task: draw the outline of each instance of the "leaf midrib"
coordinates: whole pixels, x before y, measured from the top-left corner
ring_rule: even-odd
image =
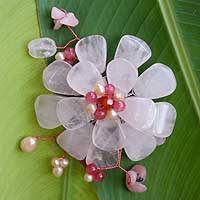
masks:
[[[195,79],[194,75],[192,71],[192,67],[187,54],[181,37],[176,23],[175,18],[172,12],[172,7],[170,4],[169,0],[157,0],[163,17],[173,46],[182,72],[189,90],[190,94],[195,106],[198,117],[200,120],[200,95],[197,83]]]

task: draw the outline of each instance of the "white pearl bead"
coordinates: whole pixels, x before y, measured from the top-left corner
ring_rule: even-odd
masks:
[[[53,167],[59,167],[60,165],[60,161],[58,157],[54,157],[53,159],[52,157],[51,164]]]
[[[99,96],[101,96],[105,94],[105,90],[104,86],[100,85],[102,84],[96,83],[98,84],[95,84],[94,88],[94,92]]]
[[[55,59],[58,60],[65,60],[65,58],[63,52],[58,52],[57,54],[56,52]]]
[[[90,113],[94,113],[96,110],[96,105],[92,104],[87,104],[85,108],[86,110],[86,112]]]
[[[84,180],[87,182],[92,182],[93,180],[93,176],[89,174],[86,173],[84,176]]]
[[[65,168],[69,165],[69,161],[66,159],[65,158],[61,158],[59,161],[61,167]]]
[[[118,91],[117,90],[114,94],[114,98],[121,100],[124,100],[125,96],[122,92]]]
[[[37,143],[37,138],[29,136],[30,137],[25,137],[25,138],[21,140],[20,145],[21,150],[25,152],[29,152],[33,151],[36,147]]]
[[[107,117],[110,119],[116,119],[118,115],[116,111],[112,109],[107,112]]]
[[[63,168],[61,167],[54,167],[52,171],[52,172],[54,175],[54,176],[58,177],[62,176],[63,172]]]

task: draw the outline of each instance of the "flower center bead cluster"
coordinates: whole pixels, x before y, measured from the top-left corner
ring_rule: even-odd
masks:
[[[102,120],[106,118],[106,117],[110,119],[116,119],[118,115],[118,112],[120,112],[124,110],[126,106],[124,100],[124,94],[116,90],[115,86],[111,84],[107,84],[104,86],[100,85],[102,84],[97,83],[94,87],[94,91],[91,91],[86,94],[85,99],[87,103],[86,107],[86,111],[93,114],[96,120]]]

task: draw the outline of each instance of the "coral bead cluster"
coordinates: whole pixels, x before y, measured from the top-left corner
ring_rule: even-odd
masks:
[[[93,114],[96,120],[102,120],[106,118],[106,117],[110,119],[116,119],[118,115],[117,113],[120,112],[124,111],[126,107],[124,100],[124,94],[116,90],[115,86],[111,84],[107,84],[104,86],[100,85],[102,84],[97,83],[94,87],[94,91],[91,91],[86,94],[85,99],[87,104],[86,107],[86,111]]]
[[[64,167],[65,168],[69,165],[69,161],[66,159],[62,157],[61,158],[55,157],[53,158],[52,158],[51,162],[52,168],[53,166],[52,173],[57,177],[63,176],[62,175],[64,171]]]
[[[85,181],[90,182],[102,182],[104,178],[104,174],[102,170],[99,170],[95,164],[89,164],[88,166],[87,164],[86,171],[86,172],[84,176]]]

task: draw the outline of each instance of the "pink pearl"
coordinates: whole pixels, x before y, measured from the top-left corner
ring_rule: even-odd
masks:
[[[96,103],[97,99],[97,97],[96,93],[91,91],[92,92],[88,92],[85,97],[86,101],[89,103]]]
[[[111,96],[114,95],[115,90],[115,86],[111,84],[106,84],[105,87],[105,92],[106,94]]]
[[[75,49],[70,47],[67,47],[64,51],[64,56],[66,60],[72,60],[70,61],[75,60],[76,60],[76,56]]]
[[[94,114],[94,115],[97,120],[101,120],[105,118],[106,116],[106,110],[101,108],[98,108],[98,110],[97,108]]]
[[[104,174],[103,171],[99,171],[95,173],[94,177],[93,177],[95,182],[102,182],[104,178]]]
[[[91,174],[89,175],[94,175],[96,173],[97,169],[96,165],[94,164],[89,164],[86,168],[86,173]]]
[[[114,101],[113,105],[113,109],[117,112],[120,112],[124,110],[126,106],[124,101],[120,100],[116,100],[118,101]]]

